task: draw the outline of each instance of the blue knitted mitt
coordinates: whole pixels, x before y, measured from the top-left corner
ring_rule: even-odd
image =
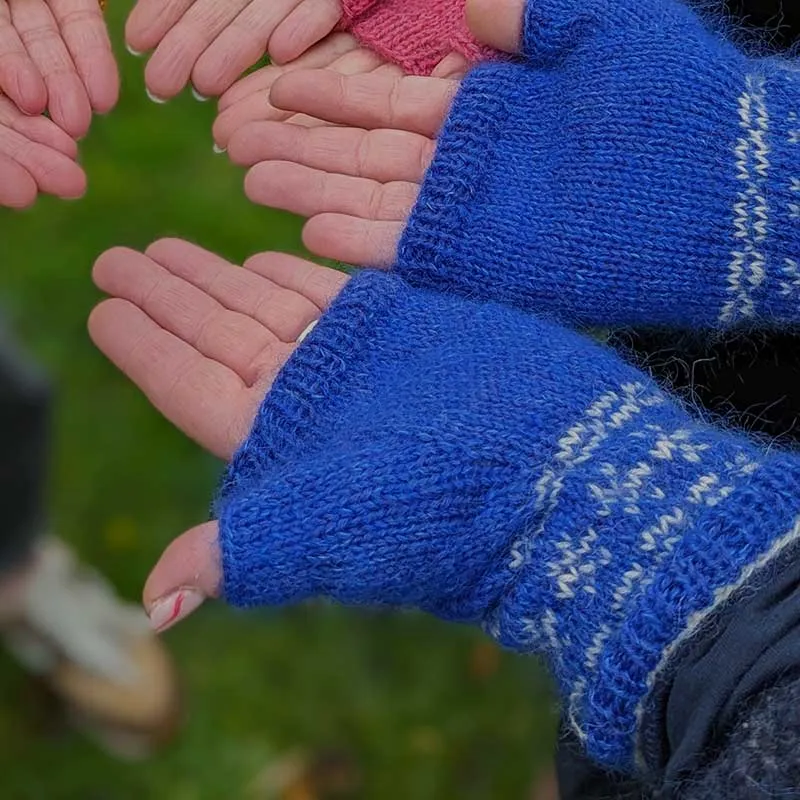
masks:
[[[546,656],[559,683],[570,721],[594,758],[612,768],[635,769],[640,727],[653,685],[669,670],[670,656],[737,590],[796,542],[800,533],[800,460],[777,451],[768,455],[750,442],[696,422],[651,381],[598,343],[505,306],[472,303],[447,295],[412,289],[394,275],[366,272],[353,280],[285,367],[261,407],[250,436],[233,461],[218,503],[225,597],[237,606],[282,605],[321,595],[345,603],[422,608],[444,619],[480,624],[505,647]]]
[[[476,68],[465,80],[438,143],[436,155],[399,248],[397,271],[413,285],[506,302],[565,320],[590,325],[657,325],[705,328],[796,323],[800,317],[800,65],[797,61],[749,58],[707,28],[696,14],[676,0],[530,0],[526,11],[524,45],[527,64],[497,63]]]

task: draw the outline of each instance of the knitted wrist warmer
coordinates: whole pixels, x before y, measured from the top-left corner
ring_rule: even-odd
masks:
[[[461,54],[471,63],[492,58],[497,53],[478,43],[471,34],[465,21],[465,0],[343,0],[343,28],[351,32],[362,45],[376,52],[388,61],[398,64],[407,73],[428,76],[443,58],[453,52]]]
[[[506,302],[579,324],[725,328],[741,325],[798,323],[800,316],[800,70],[797,62],[748,58],[709,31],[694,13],[676,0],[643,0],[633,5],[615,0],[529,0],[525,23],[526,65],[500,63],[476,68],[466,79],[438,143],[436,155],[399,248],[397,271],[414,285]]]
[[[394,275],[366,272],[353,280],[286,365],[259,410],[252,432],[231,465],[218,505],[225,596],[236,605],[286,604],[321,594],[345,603],[419,607],[447,620],[481,623],[499,642],[517,651],[545,654],[559,683],[570,722],[593,758],[610,767],[635,769],[641,724],[652,687],[669,669],[671,655],[719,607],[800,536],[800,462],[789,454],[765,454],[750,442],[696,423],[642,374],[590,340],[507,307],[412,289]]]

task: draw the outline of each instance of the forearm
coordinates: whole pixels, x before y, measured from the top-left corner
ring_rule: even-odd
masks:
[[[411,290],[395,278],[367,273],[353,281],[285,367],[260,410],[253,432],[233,463],[217,508],[227,599],[238,605],[285,604],[321,594],[343,602],[422,608],[444,619],[479,624],[505,645],[523,653],[543,653],[556,676],[571,724],[594,759],[608,766],[649,777],[663,770],[660,733],[656,755],[642,737],[663,726],[652,688],[672,679],[676,660],[741,595],[753,591],[781,558],[794,551],[800,531],[800,464],[794,455],[764,452],[756,444],[695,422],[644,375],[584,338],[510,309]]]

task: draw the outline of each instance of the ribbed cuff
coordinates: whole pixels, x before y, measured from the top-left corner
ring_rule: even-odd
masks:
[[[249,435],[235,455],[224,477],[216,503],[248,487],[252,479],[261,479],[264,471],[283,464],[301,450],[305,453],[320,439],[324,439],[324,430],[336,414],[337,404],[346,401],[352,384],[360,373],[358,366],[369,354],[372,345],[385,327],[390,316],[388,310],[393,301],[392,282],[382,273],[364,271],[349,281],[332,305],[298,347],[281,370],[259,409]]]
[[[495,145],[503,139],[503,130],[508,121],[508,102],[519,95],[521,74],[529,71],[518,64],[495,63],[480,66],[469,73],[463,82],[438,140],[436,154],[422,184],[419,196],[399,245],[395,271],[412,285],[452,292],[463,286],[462,268],[475,260],[476,254],[469,244],[475,232],[471,223],[472,211],[477,203],[483,184],[492,170],[503,169],[494,156]],[[498,262],[491,265],[492,270],[502,269],[502,261],[509,255],[496,251]]]
[[[695,522],[671,555],[671,565],[660,568],[644,595],[628,613],[618,634],[612,639],[593,680],[583,728],[593,757],[624,772],[649,772],[654,759],[652,738],[647,739],[645,724],[651,724],[649,699],[655,686],[672,674],[678,653],[692,642],[702,647],[703,632],[713,628],[723,611],[765,582],[789,552],[796,552],[800,539],[800,466],[794,456],[775,456],[768,459],[729,500],[707,509]]]

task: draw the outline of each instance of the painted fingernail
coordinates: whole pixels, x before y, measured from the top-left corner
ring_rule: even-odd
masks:
[[[143,53],[134,49],[130,45],[126,43],[125,46],[127,51],[133,56],[138,58],[143,56]]]
[[[318,320],[315,320],[310,323],[297,339],[297,345],[301,344],[313,330],[317,324]]]
[[[193,85],[191,89],[192,96],[199,102],[207,102],[210,98],[206,96],[197,91]]]
[[[158,633],[164,632],[188,616],[201,606],[205,599],[204,595],[192,587],[185,587],[176,590],[168,595],[154,602],[147,612],[151,628]]]
[[[153,94],[150,90],[146,88],[145,90],[148,97],[151,101],[157,104],[164,104],[168,101]]]
[[[216,154],[223,154],[226,152],[226,148],[221,147],[214,143],[213,146],[213,152]]]

